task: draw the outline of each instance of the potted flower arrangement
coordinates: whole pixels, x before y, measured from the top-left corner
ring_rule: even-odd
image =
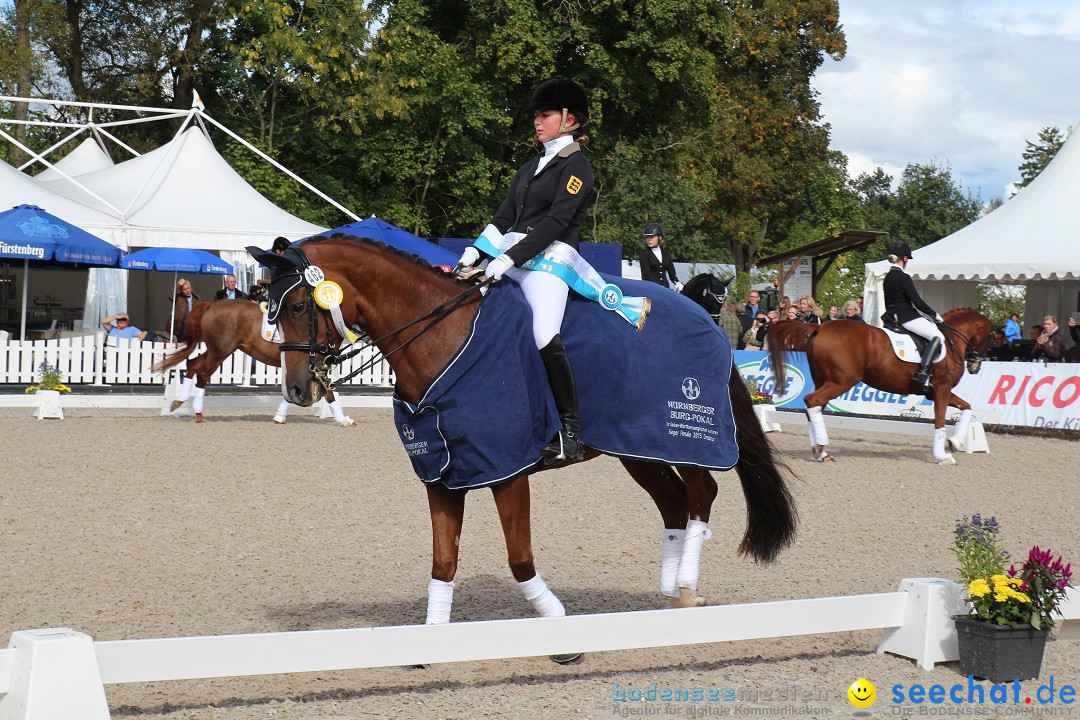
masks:
[[[757,381],[754,379],[746,379],[745,382],[751,397],[753,404],[773,404],[773,398],[771,394],[765,393],[760,390]]]
[[[954,551],[958,557],[961,580],[968,590],[971,614],[955,618],[962,673],[998,682],[1038,678],[1047,636],[1054,623],[1053,614],[1064,597],[1071,577],[1071,564],[1065,564],[1062,556],[1054,559],[1052,551],[1033,546],[1021,568],[1011,563],[1006,571],[1009,555],[1002,545],[1000,537],[1001,526],[994,516],[986,519],[977,514],[959,520],[954,531]]]
[[[31,385],[24,391],[28,394],[35,394],[41,401],[34,414],[39,420],[47,418],[64,419],[63,411],[59,401],[60,393],[72,393],[71,388],[62,383],[59,369],[49,364],[48,360],[43,360],[37,369],[40,379],[37,385]]]
[[[27,387],[25,391],[26,394],[36,394],[43,391],[54,391],[58,393],[71,393],[72,389],[62,383],[60,372],[58,368],[49,364],[48,360],[43,360],[38,368],[38,372],[40,379],[38,384]]]

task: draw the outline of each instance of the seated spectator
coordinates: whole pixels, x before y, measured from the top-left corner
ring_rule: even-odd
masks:
[[[1002,361],[1011,361],[1014,357],[1013,351],[1006,340],[1005,334],[1003,330],[994,330],[992,338],[991,346],[986,355],[989,360]]]
[[[1003,331],[1006,342],[1010,342],[1020,339],[1022,334],[1022,328],[1019,322],[1019,315],[1014,312],[1005,323]]]
[[[843,307],[843,314],[842,319],[854,320],[860,322],[864,322],[861,316],[860,308],[856,300],[847,300]]]
[[[1033,324],[1029,332],[1029,338],[1035,342],[1043,332],[1045,326],[1038,324]]]
[[[725,303],[722,308],[718,320],[718,325],[724,332],[728,339],[729,344],[732,349],[742,349],[742,337],[744,332],[740,318],[736,315],[733,305]]]
[[[797,318],[799,321],[813,324],[821,324],[820,311],[816,302],[811,296],[801,296],[798,301],[798,309]]]
[[[126,312],[122,311],[112,316],[108,316],[101,319],[101,325],[107,332],[109,337],[120,339],[130,339],[135,338],[141,341],[147,338],[147,331],[141,331],[138,327],[131,325],[129,317]]]
[[[1043,332],[1035,339],[1036,345],[1032,352],[1032,357],[1036,360],[1042,359],[1048,362],[1062,362],[1065,353],[1066,345],[1064,337],[1059,328],[1055,316],[1049,315],[1044,318]]]

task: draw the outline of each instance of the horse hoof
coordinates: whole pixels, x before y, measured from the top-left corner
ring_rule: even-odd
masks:
[[[343,427],[351,427],[356,425],[356,422],[350,417],[346,416],[341,420],[337,424]]]
[[[286,416],[281,414],[275,414],[273,418],[273,422],[277,424],[284,424],[286,420]]]
[[[196,413],[195,418],[195,422],[198,423],[202,423],[206,420],[205,419],[202,413]]]
[[[963,445],[962,447],[963,440],[959,438],[955,437],[948,437],[946,441],[950,450],[954,451],[959,452],[963,450]]]
[[[688,588],[679,588],[680,595],[677,597],[668,596],[669,605],[673,608],[702,607],[706,605],[706,599],[698,595],[695,590]]]
[[[952,454],[946,454],[945,458],[938,461],[938,465],[956,465],[957,463],[955,459]]]
[[[578,652],[580,653],[572,653],[551,655],[550,658],[552,661],[561,665],[572,665],[582,663],[585,654]]]
[[[180,408],[184,403],[184,401],[178,400],[171,401],[170,412],[173,412]]]

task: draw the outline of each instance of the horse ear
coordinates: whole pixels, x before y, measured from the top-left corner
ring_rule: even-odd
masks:
[[[247,246],[246,249],[249,254],[262,265],[269,267],[291,268],[295,265],[291,260],[275,253],[260,248],[256,246]]]

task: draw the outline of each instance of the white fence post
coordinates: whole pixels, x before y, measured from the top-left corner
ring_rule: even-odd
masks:
[[[10,647],[16,652],[7,693],[0,696],[0,720],[107,720],[110,716],[93,642],[89,636],[67,628],[54,628],[13,632]]]

